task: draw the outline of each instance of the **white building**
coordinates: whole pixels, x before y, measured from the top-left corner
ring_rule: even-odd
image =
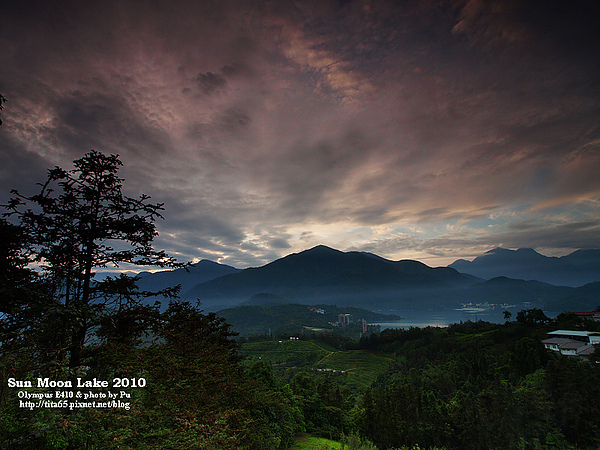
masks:
[[[545,347],[566,356],[579,357],[587,360],[594,351],[594,345],[600,343],[600,333],[596,332],[584,331],[557,330],[548,333],[549,338],[542,341]]]
[[[600,343],[600,332],[586,331],[559,330],[558,330],[554,330],[556,331],[549,332],[548,335],[551,338],[564,338],[594,344]]]
[[[339,314],[338,317],[338,326],[346,326],[350,324],[353,320],[352,315],[350,314]]]

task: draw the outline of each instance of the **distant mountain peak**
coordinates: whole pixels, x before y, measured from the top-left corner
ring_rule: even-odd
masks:
[[[309,249],[302,252],[300,253],[305,253],[309,252],[314,253],[334,253],[338,254],[343,253],[342,251],[332,248],[322,244],[321,244]]]
[[[543,256],[532,248],[520,248],[516,250],[516,253],[521,254],[530,255],[534,255]]]
[[[497,247],[487,251],[483,254],[483,256],[490,255],[504,255],[515,254],[519,252],[525,253],[526,252],[531,252],[531,251],[535,252],[533,249],[529,248],[520,248],[516,250],[514,250],[502,247]]]
[[[521,257],[528,256],[548,258],[542,255],[532,248],[520,248],[515,250],[509,249],[502,247],[498,247],[484,253],[482,256],[476,258],[488,257],[492,256],[499,257]]]
[[[498,253],[507,252],[513,251],[502,247],[496,247],[496,248],[489,250],[484,253],[484,255],[490,255]]]
[[[223,264],[207,259],[203,259],[198,262],[193,264],[191,264],[191,266],[196,267],[200,265],[218,267],[226,267],[234,269],[237,269],[231,265]]]

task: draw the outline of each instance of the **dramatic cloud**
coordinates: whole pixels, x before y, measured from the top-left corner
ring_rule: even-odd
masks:
[[[81,2],[5,2],[0,13],[0,92],[7,98],[0,135],[0,187],[6,198],[10,189],[32,190],[48,168],[69,163],[91,149],[121,155],[126,188],[132,194],[143,192],[166,204],[165,221],[160,223],[158,245],[185,261],[206,258],[239,266],[260,265],[285,254],[319,244],[370,251],[392,258],[415,258],[434,264],[447,264],[460,257],[470,257],[496,246],[537,248],[558,255],[577,248],[597,248],[600,211],[600,35],[597,2],[473,0],[396,2],[383,0],[270,2],[266,1],[105,1]]]

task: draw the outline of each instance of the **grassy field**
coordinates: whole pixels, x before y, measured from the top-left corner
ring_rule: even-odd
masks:
[[[370,386],[380,374],[385,373],[391,361],[389,357],[372,354],[368,352],[358,350],[348,351],[340,351],[321,343],[299,340],[270,340],[242,344],[241,354],[245,356],[247,365],[259,360],[272,365],[276,373],[280,373],[285,370],[290,371],[306,370],[324,374],[335,374],[339,382],[357,390],[363,390]]]
[[[356,350],[347,352],[339,351],[330,354],[321,359],[315,367],[318,369],[330,369],[339,372],[345,373],[347,379],[346,383],[349,387],[360,390],[365,389],[371,385],[381,373],[385,373],[391,362],[389,358],[376,355],[363,351]]]
[[[309,364],[314,364],[335,350],[327,346],[310,341],[296,340],[285,340],[281,341],[273,340],[254,342],[242,344],[241,354],[247,357],[251,362],[260,359],[267,363],[274,365],[298,365],[303,366]]]
[[[306,436],[301,436],[297,438],[296,444],[289,450],[335,450],[342,449],[341,443],[327,439],[318,437]]]

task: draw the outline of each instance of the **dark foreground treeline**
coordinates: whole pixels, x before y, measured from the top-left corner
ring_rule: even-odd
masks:
[[[44,360],[42,351],[52,347],[49,341],[39,341],[38,352],[31,346],[22,349],[5,348],[1,355],[2,384],[0,388],[0,449],[238,449],[288,448],[293,442],[299,413],[286,393],[256,378],[252,370],[243,369],[237,352],[238,344],[233,340],[227,324],[213,314],[206,315],[187,303],[173,303],[165,313],[157,314],[152,330],[155,339],[153,343],[111,338],[86,346],[83,353],[84,365],[75,373],[58,361]],[[88,393],[112,392],[118,394],[121,407],[55,407],[45,405],[31,409],[22,405],[24,391],[52,393],[57,402],[65,399],[68,403],[93,401],[75,397],[77,392]],[[57,381],[72,381],[73,388],[37,389],[37,376]],[[87,380],[108,381],[108,388],[77,388],[75,375]],[[8,378],[32,383],[33,388],[8,387]],[[113,378],[130,379],[128,388],[113,388]],[[56,391],[66,393],[64,397],[56,397]],[[127,392],[131,397],[121,397],[120,391]],[[144,387],[132,387],[135,379],[136,384]],[[95,398],[96,403],[107,400]],[[125,402],[129,404],[127,409],[122,407]]]

